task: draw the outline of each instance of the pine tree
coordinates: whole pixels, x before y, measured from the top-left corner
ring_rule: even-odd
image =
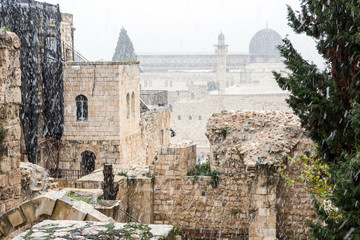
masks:
[[[315,39],[318,52],[326,60],[326,69],[321,71],[316,65],[305,60],[294,48],[289,39],[285,38],[283,46],[279,47],[286,66],[291,73],[287,76],[274,72],[275,77],[280,87],[291,92],[287,101],[294,112],[300,118],[302,125],[307,131],[309,136],[318,146],[318,150],[323,162],[327,164],[330,175],[330,182],[334,189],[330,199],[331,203],[338,209],[339,217],[333,217],[323,207],[322,203],[314,198],[314,204],[319,217],[318,221],[310,223],[312,239],[360,239],[360,128],[360,0],[300,0],[301,11],[294,11],[288,5],[288,24],[297,33],[303,33]]]
[[[117,45],[113,56],[112,61],[136,61],[137,59],[132,42],[129,37],[126,30],[122,27],[117,43]]]

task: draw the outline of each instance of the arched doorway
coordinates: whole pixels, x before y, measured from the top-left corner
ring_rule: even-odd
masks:
[[[96,157],[94,153],[90,151],[85,151],[81,153],[81,157],[80,172],[81,176],[83,176],[89,174],[93,171],[94,171],[95,167],[95,161]]]

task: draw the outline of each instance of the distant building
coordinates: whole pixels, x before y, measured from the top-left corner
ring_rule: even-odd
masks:
[[[234,109],[251,110],[290,110],[284,101],[288,93],[280,89],[273,76],[272,71],[285,71],[285,66],[282,62],[277,46],[282,44],[282,38],[277,32],[267,27],[257,32],[249,42],[249,54],[238,54],[228,53],[228,46],[225,41],[225,37],[223,33],[218,34],[218,41],[215,46],[215,54],[184,54],[172,55],[168,54],[158,55],[139,55],[140,66],[143,70],[140,76],[141,88],[145,90],[168,90],[171,115],[171,126],[176,133],[176,137],[171,140],[175,142],[181,140],[192,140],[197,144],[198,152],[204,156],[209,150],[209,144],[205,134],[206,121],[215,112]]]
[[[277,32],[268,28],[266,28],[256,33],[250,41],[248,54],[236,54],[228,53],[228,45],[225,44],[225,36],[221,32],[218,37],[218,42],[215,46],[215,54],[181,54],[173,55],[169,54],[147,55],[138,55],[138,59],[143,72],[141,75],[141,87],[145,90],[160,90],[158,89],[173,91],[189,90],[196,83],[206,83],[208,91],[218,90],[223,91],[234,86],[240,87],[244,84],[267,83],[273,79],[271,71],[284,69],[277,46],[282,44],[282,38]]]

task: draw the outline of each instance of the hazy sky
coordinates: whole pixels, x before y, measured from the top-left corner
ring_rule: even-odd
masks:
[[[198,53],[202,52],[211,53],[215,50],[212,45],[216,44],[218,34],[222,30],[226,38],[226,42],[229,46],[229,52],[240,52],[247,53],[251,37],[258,31],[266,27],[266,21],[269,27],[275,30],[283,37],[288,34],[296,47],[301,51],[304,57],[317,63],[321,63],[321,59],[316,53],[313,40],[305,36],[295,35],[287,25],[286,4],[298,9],[300,0],[125,0],[46,0],[46,2],[60,5],[60,11],[74,14],[75,38],[75,48],[90,60],[111,60],[121,27],[125,27],[137,53]]]

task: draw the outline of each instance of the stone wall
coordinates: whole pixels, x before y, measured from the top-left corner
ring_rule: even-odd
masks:
[[[19,58],[20,46],[20,42],[18,38],[15,34],[4,30],[0,30],[0,122],[3,128],[2,134],[4,134],[4,138],[0,143],[0,213],[3,213],[13,207],[21,201],[20,196],[21,188],[20,157],[20,145],[21,129],[19,113],[21,98],[20,86],[21,84],[21,74]]]
[[[168,92],[166,91],[152,90],[154,91],[148,90],[141,90],[140,97],[148,107],[155,108],[159,107],[160,106],[167,106],[168,104]]]
[[[260,240],[293,239],[297,236],[303,238],[307,238],[309,232],[305,222],[309,219],[313,219],[314,213],[310,197],[300,186],[288,186],[280,177],[276,167],[285,162],[289,171],[290,176],[297,176],[300,170],[298,166],[288,164],[286,157],[302,153],[311,142],[306,138],[298,120],[294,115],[288,112],[272,111],[224,111],[214,114],[208,121],[206,134],[211,145],[210,160],[210,169],[218,172],[219,181],[216,187],[211,184],[212,176],[187,176],[188,171],[194,169],[196,162],[196,145],[189,143],[182,143],[159,148],[155,160],[150,166],[150,175],[138,170],[139,174],[128,173],[128,177],[122,177],[116,174],[119,170],[115,171],[115,181],[121,185],[117,198],[123,203],[123,209],[144,223],[169,224],[179,227],[182,232],[195,233],[201,231],[215,235],[220,238]],[[82,178],[76,183],[84,187],[98,188],[103,178],[100,171]]]
[[[66,61],[74,61],[73,56],[73,47],[74,49],[73,42],[73,15],[68,13],[61,13],[61,18],[60,29],[61,33],[62,49],[62,58]]]
[[[304,138],[299,122],[293,114],[284,112],[246,111],[224,111],[212,116],[208,122],[206,133],[211,145],[210,164],[212,170],[218,171],[220,180],[217,187],[213,188],[210,183],[211,177],[190,177],[185,175],[195,164],[196,146],[191,145],[163,148],[158,152],[158,159],[151,168],[154,175],[154,217],[155,223],[173,224],[183,229],[191,229],[214,230],[223,237],[258,239],[287,239],[295,236],[308,237],[308,230],[304,220],[311,219],[313,212],[309,196],[300,188],[288,187],[280,178],[276,168],[285,160],[287,155],[293,155],[302,152],[302,145],[308,144],[308,140]],[[298,168],[295,165],[292,174],[296,176]]]
[[[149,111],[141,113],[141,142],[142,140],[141,149],[143,158],[146,165],[150,165],[154,161],[155,155],[156,157],[158,147],[167,146],[170,144],[170,112],[168,107],[159,107],[159,108]]]
[[[313,220],[316,216],[314,211],[308,211],[308,209],[313,209],[311,199],[304,189],[300,185],[296,185],[290,186],[286,183],[284,179],[280,179],[277,188],[277,202],[276,206],[277,216],[277,235],[278,239],[295,239],[295,236],[301,236],[304,240],[309,233],[309,229],[307,226],[306,220]],[[286,162],[287,166],[286,173],[290,176],[298,176],[301,170],[299,165],[294,164],[290,164]],[[313,143],[310,142],[305,142],[298,145],[295,152],[302,152],[309,149],[309,145]]]
[[[184,140],[191,140],[197,144],[198,154],[205,156],[209,153],[210,145],[208,140],[205,135],[206,129],[206,125],[208,120],[214,112],[219,112],[223,110],[229,110],[233,109],[240,110],[275,110],[288,111],[289,109],[285,101],[288,96],[287,92],[280,94],[253,94],[231,95],[215,95],[197,96],[193,99],[180,100],[174,103],[173,104],[171,115],[171,127],[176,133],[176,138],[171,139],[173,143]]]

